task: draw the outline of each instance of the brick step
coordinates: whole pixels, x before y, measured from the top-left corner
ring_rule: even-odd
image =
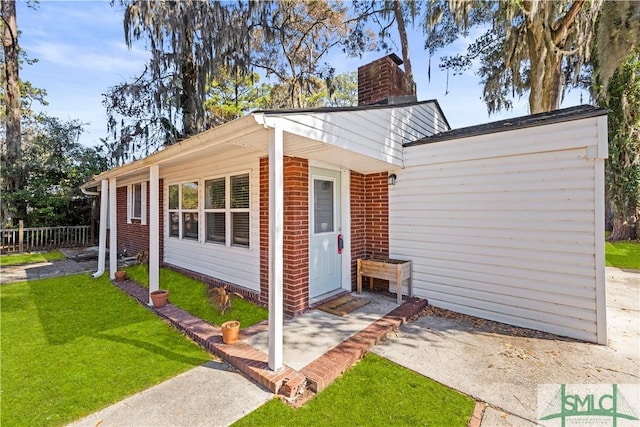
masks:
[[[371,347],[387,337],[409,319],[416,315],[427,306],[428,302],[422,299],[411,298],[389,313],[309,364],[300,371],[307,379],[307,386],[312,392],[317,393],[323,390],[365,355]]]

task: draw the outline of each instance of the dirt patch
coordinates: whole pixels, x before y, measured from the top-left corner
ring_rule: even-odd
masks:
[[[432,306],[428,306],[421,311],[417,317],[436,317],[444,319],[449,319],[458,322],[465,327],[471,328],[479,331],[511,336],[515,337],[534,338],[563,341],[576,342],[584,342],[578,340],[532,329],[524,328],[463,314]]]

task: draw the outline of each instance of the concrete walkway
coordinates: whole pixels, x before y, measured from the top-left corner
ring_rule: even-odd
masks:
[[[94,272],[97,270],[97,263],[98,251],[97,247],[91,247],[87,248],[63,248],[59,250],[67,258],[60,260],[23,265],[11,266],[0,266],[0,284],[12,283],[16,282],[62,276],[76,274]],[[126,265],[120,259],[118,265]],[[106,265],[109,265],[108,256]]]
[[[431,313],[401,327],[397,336],[374,347],[371,351],[488,404],[481,426],[534,426],[538,417],[537,389],[539,384],[585,384],[589,383],[616,384],[635,384],[639,392],[640,374],[640,273],[607,267],[608,347],[565,339],[536,331],[531,331],[439,310],[429,309]]]
[[[74,427],[115,426],[194,426],[227,426],[248,414],[272,398],[273,394],[258,386],[230,368],[228,364],[221,361],[213,361],[191,370],[95,413],[69,425]]]
[[[30,280],[34,280],[67,275],[92,272],[96,270],[96,261],[76,261],[72,259],[65,259],[51,262],[45,262],[20,266],[4,266],[0,268],[0,284],[4,284]]]
[[[218,365],[227,368],[204,371],[198,367],[185,377],[179,376],[89,416],[72,425],[94,425],[98,423],[102,426],[135,425],[228,425],[255,409],[275,394],[281,394],[289,398],[306,397],[322,390],[363,356],[370,347],[395,330],[409,317],[415,316],[427,303],[423,300],[410,300],[398,307],[394,299],[378,294],[367,294],[361,297],[370,300],[368,304],[343,317],[334,316],[317,310],[312,310],[294,319],[284,322],[284,340],[287,346],[296,351],[286,351],[284,357],[285,366],[276,373],[268,369],[264,349],[266,325],[262,323],[241,331],[240,342],[230,345],[222,343],[220,329],[201,320],[171,304],[153,310],[213,354],[221,358],[267,389],[263,389],[254,383],[253,387],[267,393],[249,394],[245,400],[243,391],[250,382],[235,372],[219,373],[231,369],[227,364]],[[130,279],[115,285],[143,304],[147,302],[148,292]],[[227,392],[217,393],[220,387],[238,391],[237,400],[224,415],[218,414],[219,408],[225,407],[228,399]],[[208,409],[194,411],[181,417],[186,408],[197,408],[202,406]],[[210,383],[205,387],[200,382],[205,376]],[[312,348],[310,339],[319,344],[319,348]],[[190,382],[194,375],[199,381]],[[168,402],[164,406],[157,402]]]

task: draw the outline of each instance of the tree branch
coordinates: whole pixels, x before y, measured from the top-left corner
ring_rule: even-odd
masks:
[[[569,29],[573,24],[575,20],[577,15],[580,11],[584,4],[584,0],[577,0],[573,2],[573,3],[569,11],[554,24],[555,29],[551,27],[551,33],[552,39],[554,44],[558,47],[566,40],[566,36]]]

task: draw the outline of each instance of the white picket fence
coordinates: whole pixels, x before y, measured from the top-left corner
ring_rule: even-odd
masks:
[[[68,226],[48,227],[24,228],[21,221],[20,227],[13,229],[0,229],[0,252],[5,253],[18,253],[52,249],[63,247],[82,247],[89,246],[91,242],[91,237],[90,226]]]

